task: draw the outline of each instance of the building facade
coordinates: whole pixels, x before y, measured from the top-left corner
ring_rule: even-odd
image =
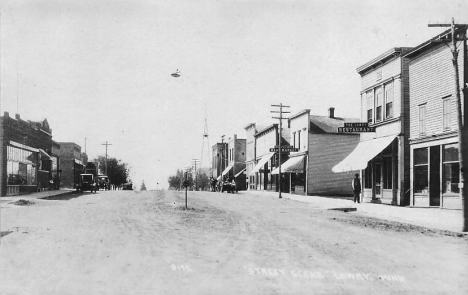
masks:
[[[359,145],[339,166],[334,167],[334,171],[360,170],[362,182],[362,197],[364,202],[371,202],[398,205],[409,205],[409,161],[410,157],[408,140],[409,128],[409,83],[408,68],[409,60],[403,56],[412,48],[392,48],[376,58],[361,66],[357,70],[361,77],[362,84],[361,89],[361,122],[366,122],[371,127],[375,127],[375,132],[361,133]]]
[[[83,155],[81,152],[81,146],[75,143],[71,142],[57,142],[60,146],[61,181],[61,186],[69,188],[75,188],[79,181],[79,177],[81,173],[84,173],[86,164],[83,160]]]
[[[10,195],[17,195],[25,193],[29,193],[50,188],[52,177],[52,158],[50,155],[52,151],[52,132],[46,119],[41,122],[26,121],[21,119],[20,115],[16,114],[15,118],[10,117],[8,112],[5,112],[3,117],[0,118],[1,122],[1,159],[2,179],[1,196]]]
[[[236,133],[233,138],[228,139],[227,147],[227,151],[228,165],[223,171],[221,175],[223,177],[231,178],[235,179],[236,185],[236,190],[245,190],[246,177],[245,170],[246,166],[245,162],[246,158],[246,139],[238,139]]]
[[[296,152],[291,152],[289,160],[282,165],[282,172],[286,173],[290,179],[290,187],[291,193],[309,195],[348,195],[352,194],[350,186],[352,177],[347,173],[336,173],[332,172],[332,168],[336,165],[355,148],[359,140],[359,135],[355,134],[338,133],[338,127],[343,127],[345,122],[356,122],[360,119],[335,117],[335,108],[329,108],[329,116],[323,116],[311,115],[308,108],[290,117],[289,122],[291,138],[291,145],[299,150]]]
[[[271,152],[270,149],[279,146],[280,135],[279,134],[279,124],[273,124],[263,128],[254,134],[255,152],[255,166],[250,171],[249,175],[252,179],[252,189],[258,190],[279,191],[279,179],[278,175],[272,174],[273,170],[277,168],[279,164],[279,153]],[[281,139],[283,147],[289,145],[289,128],[283,128]],[[289,185],[283,181],[281,184],[282,192],[289,192]],[[287,160],[288,156],[283,152],[281,162],[283,163]]]
[[[462,205],[459,185],[460,179],[460,166],[458,154],[458,129],[457,106],[455,91],[454,67],[452,61],[453,57],[450,49],[445,42],[432,42],[436,39],[446,39],[451,40],[451,32],[449,30],[416,47],[405,56],[410,59],[409,67],[410,101],[411,116],[409,139],[411,157],[410,166],[411,188],[410,205],[420,207],[437,207],[455,209],[460,209]],[[466,41],[458,41],[459,51],[458,62],[460,85],[464,85],[468,82],[467,63],[467,50]],[[468,105],[462,94],[462,115],[467,113]],[[466,29],[457,31],[459,39],[466,38]]]
[[[251,123],[244,127],[246,131],[246,187],[248,190],[255,189],[255,176],[253,172],[252,172],[256,164],[256,154],[255,139],[255,135],[257,132],[257,127],[256,123]]]
[[[228,151],[227,143],[222,142],[220,143],[216,143],[216,144],[212,146],[212,160],[211,164],[212,164],[213,177],[219,180],[221,179],[221,175],[228,165],[227,151]]]

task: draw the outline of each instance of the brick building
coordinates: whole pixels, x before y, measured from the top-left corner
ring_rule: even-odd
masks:
[[[246,139],[238,139],[236,134],[234,137],[228,139],[227,146],[227,154],[226,152],[228,166],[225,168],[221,174],[222,177],[234,178],[236,183],[236,190],[245,190],[246,188],[245,184],[246,182],[245,168],[246,152]]]
[[[336,165],[352,151],[358,143],[360,135],[354,134],[338,133],[338,127],[343,127],[345,122],[356,122],[360,119],[335,117],[335,108],[329,108],[329,116],[323,116],[311,115],[309,108],[289,117],[288,121],[290,129],[292,147],[299,148],[298,152],[291,152],[289,160],[281,166],[282,172],[287,173],[290,179],[290,189],[291,193],[310,195],[348,195],[353,193],[350,188],[351,178],[347,173],[333,173],[331,168]]]
[[[59,142],[60,148],[60,154],[61,176],[61,186],[69,188],[74,188],[79,181],[79,175],[85,171],[86,162],[83,161],[83,155],[81,152],[81,146],[75,143],[71,142]]]
[[[1,130],[0,144],[2,179],[1,196],[34,192],[39,190],[48,189],[52,178],[52,159],[51,155],[53,146],[52,139],[52,132],[46,118],[42,122],[26,121],[21,119],[20,115],[16,114],[15,118],[10,117],[8,112],[5,112],[3,117],[0,118]]]
[[[216,144],[212,146],[212,165],[213,177],[219,180],[221,179],[221,175],[228,165],[227,151],[228,151],[227,143],[222,142],[220,143],[216,143]]]
[[[410,121],[409,140],[411,155],[410,167],[411,185],[410,206],[427,207],[432,206],[461,209],[461,200],[459,184],[460,180],[460,167],[458,153],[458,129],[457,106],[455,92],[454,70],[452,62],[453,57],[450,49],[445,42],[433,41],[437,39],[452,39],[451,32],[448,30],[421,44],[404,56],[410,59],[409,68],[410,102]],[[460,85],[465,85],[468,81],[467,47],[466,42],[458,42],[459,54],[458,58]],[[462,115],[468,111],[468,104],[462,95]],[[456,31],[460,38],[466,38],[466,28]]]
[[[409,122],[409,82],[408,69],[409,59],[404,57],[405,53],[409,52],[412,48],[392,48],[381,55],[361,66],[357,70],[361,77],[362,84],[361,89],[361,122],[367,122],[370,127],[375,127],[375,132],[361,133],[359,145],[340,165],[334,167],[334,171],[341,172],[353,170],[360,170],[362,183],[362,197],[364,202],[369,202],[399,205],[409,205],[409,146],[408,142]]]

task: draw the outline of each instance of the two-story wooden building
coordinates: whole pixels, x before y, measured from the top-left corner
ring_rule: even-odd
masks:
[[[259,130],[254,134],[255,152],[255,166],[250,171],[249,175],[253,180],[252,189],[260,190],[277,191],[279,190],[279,178],[271,172],[278,166],[279,161],[279,157],[278,153],[272,152],[269,150],[279,145],[280,139],[279,124],[272,124]],[[289,128],[283,128],[281,135],[281,145],[289,145]],[[282,183],[282,192],[289,192],[289,187],[288,183]],[[285,154],[281,160],[284,163],[288,158]]]
[[[411,191],[410,206],[426,207],[461,208],[461,200],[459,184],[460,180],[460,167],[458,153],[459,146],[457,137],[458,131],[457,106],[455,91],[454,67],[452,61],[453,57],[449,45],[452,37],[449,29],[433,38],[419,45],[404,56],[410,60],[409,65],[410,121],[409,140],[411,155],[410,167],[411,185]],[[468,81],[467,48],[466,41],[457,42],[459,50],[458,60],[460,85],[465,85]],[[462,114],[466,116],[468,109],[467,97],[462,98]],[[460,39],[466,38],[466,28],[455,31]],[[439,40],[448,40],[443,43]]]
[[[346,173],[333,173],[331,168],[336,165],[344,158],[355,148],[359,141],[359,135],[353,134],[338,133],[338,127],[343,127],[345,122],[356,122],[360,120],[356,118],[347,118],[335,117],[335,108],[329,108],[329,116],[323,116],[311,115],[308,108],[292,116],[288,119],[288,123],[290,130],[290,145],[299,150],[296,152],[291,152],[289,156],[289,160],[282,164],[281,169],[289,180],[291,193],[313,195],[351,195],[352,193],[350,186],[351,177]],[[273,173],[278,173],[280,169],[276,169]]]
[[[359,143],[355,150],[332,170],[339,172],[354,170],[361,171],[363,186],[362,197],[364,202],[372,202],[399,205],[407,205],[409,201],[409,146],[407,141],[409,130],[409,98],[408,59],[402,56],[412,48],[392,48],[376,58],[361,66],[357,70],[361,77],[362,84],[361,89],[361,122],[367,122],[370,127],[375,127],[375,132],[367,133],[361,133]]]

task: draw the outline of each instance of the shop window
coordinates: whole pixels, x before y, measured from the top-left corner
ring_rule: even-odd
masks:
[[[372,171],[370,162],[368,162],[368,164],[364,172],[365,176],[364,183],[364,188],[372,188]]]
[[[382,93],[380,89],[379,89],[376,94],[376,122],[382,121],[383,114],[382,113]]]
[[[298,133],[298,147],[296,147],[300,149],[301,136],[301,132],[299,130]]]
[[[458,156],[458,144],[452,144],[443,146],[443,193],[446,194],[454,193],[458,194],[459,192],[460,172],[460,168]]]
[[[414,181],[414,193],[422,193],[427,194],[428,192],[428,148],[422,148],[420,149],[416,149],[413,151],[414,171],[413,179]]]
[[[390,83],[385,88],[385,113],[386,119],[392,118],[393,116],[393,88]]]
[[[426,106],[425,104],[419,106],[419,134],[422,135],[426,134]]]
[[[367,121],[368,123],[372,123],[373,121],[373,104],[372,106],[373,93],[368,91],[366,100],[367,110]]]
[[[383,157],[383,188],[386,189],[392,189],[392,157]]]
[[[443,129],[446,130],[450,129],[451,125],[451,99],[449,98],[445,98],[443,101]]]

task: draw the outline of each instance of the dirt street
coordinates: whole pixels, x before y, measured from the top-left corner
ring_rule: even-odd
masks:
[[[189,192],[189,210],[184,210],[184,193],[171,191],[148,192],[112,191],[85,195],[67,200],[36,200],[29,207],[2,203],[1,213],[0,280],[0,294],[266,294],[468,294],[466,279],[468,255],[467,238],[363,217],[356,213],[312,209],[310,205],[289,200],[245,194],[227,194],[204,192]]]

